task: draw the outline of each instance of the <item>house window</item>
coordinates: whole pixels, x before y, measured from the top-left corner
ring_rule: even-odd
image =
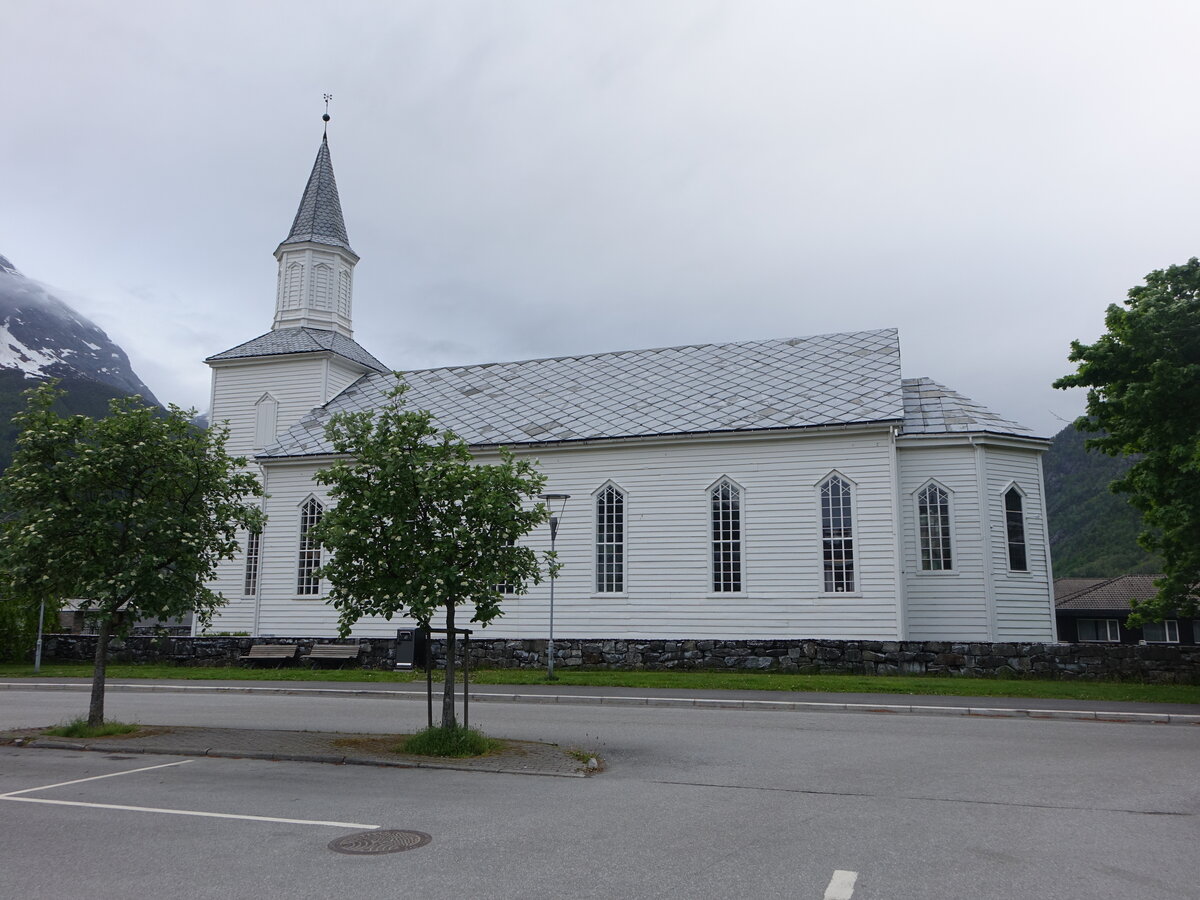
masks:
[[[1156,623],[1147,623],[1142,626],[1143,639],[1149,643],[1179,643],[1178,621],[1169,619]]]
[[[952,569],[951,531],[948,492],[936,484],[930,483],[917,494],[917,503],[921,569],[927,571],[942,571]]]
[[[321,549],[312,532],[320,520],[323,508],[319,501],[311,497],[301,505],[297,586],[297,593],[301,595],[317,595],[320,589],[320,580],[316,574],[321,565]]]
[[[596,500],[596,592],[624,592],[625,520],[625,494],[614,486],[608,485],[598,494]]]
[[[1014,486],[1008,489],[1004,495],[1004,502],[1009,568],[1014,571],[1028,571],[1023,510],[1023,498],[1021,492]]]
[[[1077,620],[1077,639],[1081,642],[1120,642],[1118,619],[1086,619],[1082,618]]]
[[[261,551],[261,531],[250,531],[247,537],[243,595],[249,597],[257,596]]]
[[[710,509],[712,572],[712,591],[717,592],[742,592],[742,533],[741,490],[729,480],[722,480],[710,490]]]
[[[820,489],[824,592],[855,592],[852,498],[850,483],[838,475],[832,475],[821,484]]]

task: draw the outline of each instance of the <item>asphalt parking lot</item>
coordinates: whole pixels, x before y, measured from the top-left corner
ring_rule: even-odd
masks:
[[[613,708],[480,704],[471,714],[491,734],[587,747],[603,754],[609,769],[593,778],[572,778],[0,747],[0,868],[6,897],[57,898],[85,890],[94,897],[408,896],[569,897],[1006,898],[1196,897],[1200,728],[1107,723],[697,709]],[[112,694],[109,715],[154,724],[295,727],[382,732],[418,727],[425,710],[413,701],[259,696]],[[8,690],[0,696],[0,728],[51,723],[79,712],[81,695]],[[329,842],[375,828],[424,833],[430,842],[405,852],[356,856],[332,851]]]

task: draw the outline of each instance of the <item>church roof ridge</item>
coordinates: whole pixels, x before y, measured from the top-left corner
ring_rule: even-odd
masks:
[[[323,136],[318,152],[289,233],[280,246],[308,241],[344,249],[352,253],[344,220],[329,150],[327,136]]]
[[[403,374],[450,372],[467,369],[484,369],[498,367],[531,365],[541,363],[565,362],[636,355],[664,353],[680,351],[732,348],[743,348],[783,343],[795,343],[863,335],[898,335],[898,328],[887,328],[849,332],[832,332],[823,334],[785,338],[716,342],[703,342],[666,346],[605,351],[476,363],[468,363],[399,371]]]

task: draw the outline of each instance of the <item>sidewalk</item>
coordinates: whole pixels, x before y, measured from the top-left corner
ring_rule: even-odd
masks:
[[[544,685],[470,685],[470,702],[509,702],[795,711],[800,712],[854,712],[995,717],[1004,716],[1163,724],[1200,725],[1200,704],[1188,704],[930,695],[796,692],[739,690],[700,690]],[[370,682],[120,679],[108,681],[107,691],[202,693],[273,693],[303,696],[368,696],[423,702],[427,691],[424,682],[382,684]],[[0,690],[88,690],[91,683],[87,678],[0,679]],[[435,703],[441,692],[441,683],[434,683]]]

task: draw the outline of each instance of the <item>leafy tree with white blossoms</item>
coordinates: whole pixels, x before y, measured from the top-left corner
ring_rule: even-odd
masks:
[[[189,422],[194,413],[172,406],[166,411],[143,403],[140,397],[112,399],[107,417],[61,416],[51,408],[61,392],[51,383],[27,392],[27,406],[13,420],[19,431],[14,459],[0,480],[0,587],[9,598],[32,603],[42,597],[73,599],[99,623],[88,725],[103,725],[105,676],[109,641],[143,617],[168,618],[194,612],[204,625],[224,599],[207,586],[219,561],[238,552],[238,531],[261,527],[261,510],[245,501],[262,493],[256,478],[243,470],[246,460],[225,453],[226,429],[199,430]]]
[[[444,610],[446,629],[455,628],[455,608],[468,602],[475,608],[470,621],[485,626],[501,614],[502,585],[508,593],[520,594],[542,579],[538,554],[518,544],[519,539],[549,518],[545,504],[528,502],[541,491],[546,480],[532,464],[501,448],[499,463],[475,463],[467,444],[452,432],[436,428],[431,412],[403,409],[405,385],[401,382],[378,411],[335,413],[325,431],[336,452],[347,457],[316,474],[317,481],[328,486],[336,506],[324,513],[316,529],[317,539],[333,554],[319,573],[332,584],[328,601],[339,611],[339,633],[345,638],[360,617],[408,615],[427,628],[433,615]],[[441,727],[454,730],[455,640],[447,635],[447,656]]]

